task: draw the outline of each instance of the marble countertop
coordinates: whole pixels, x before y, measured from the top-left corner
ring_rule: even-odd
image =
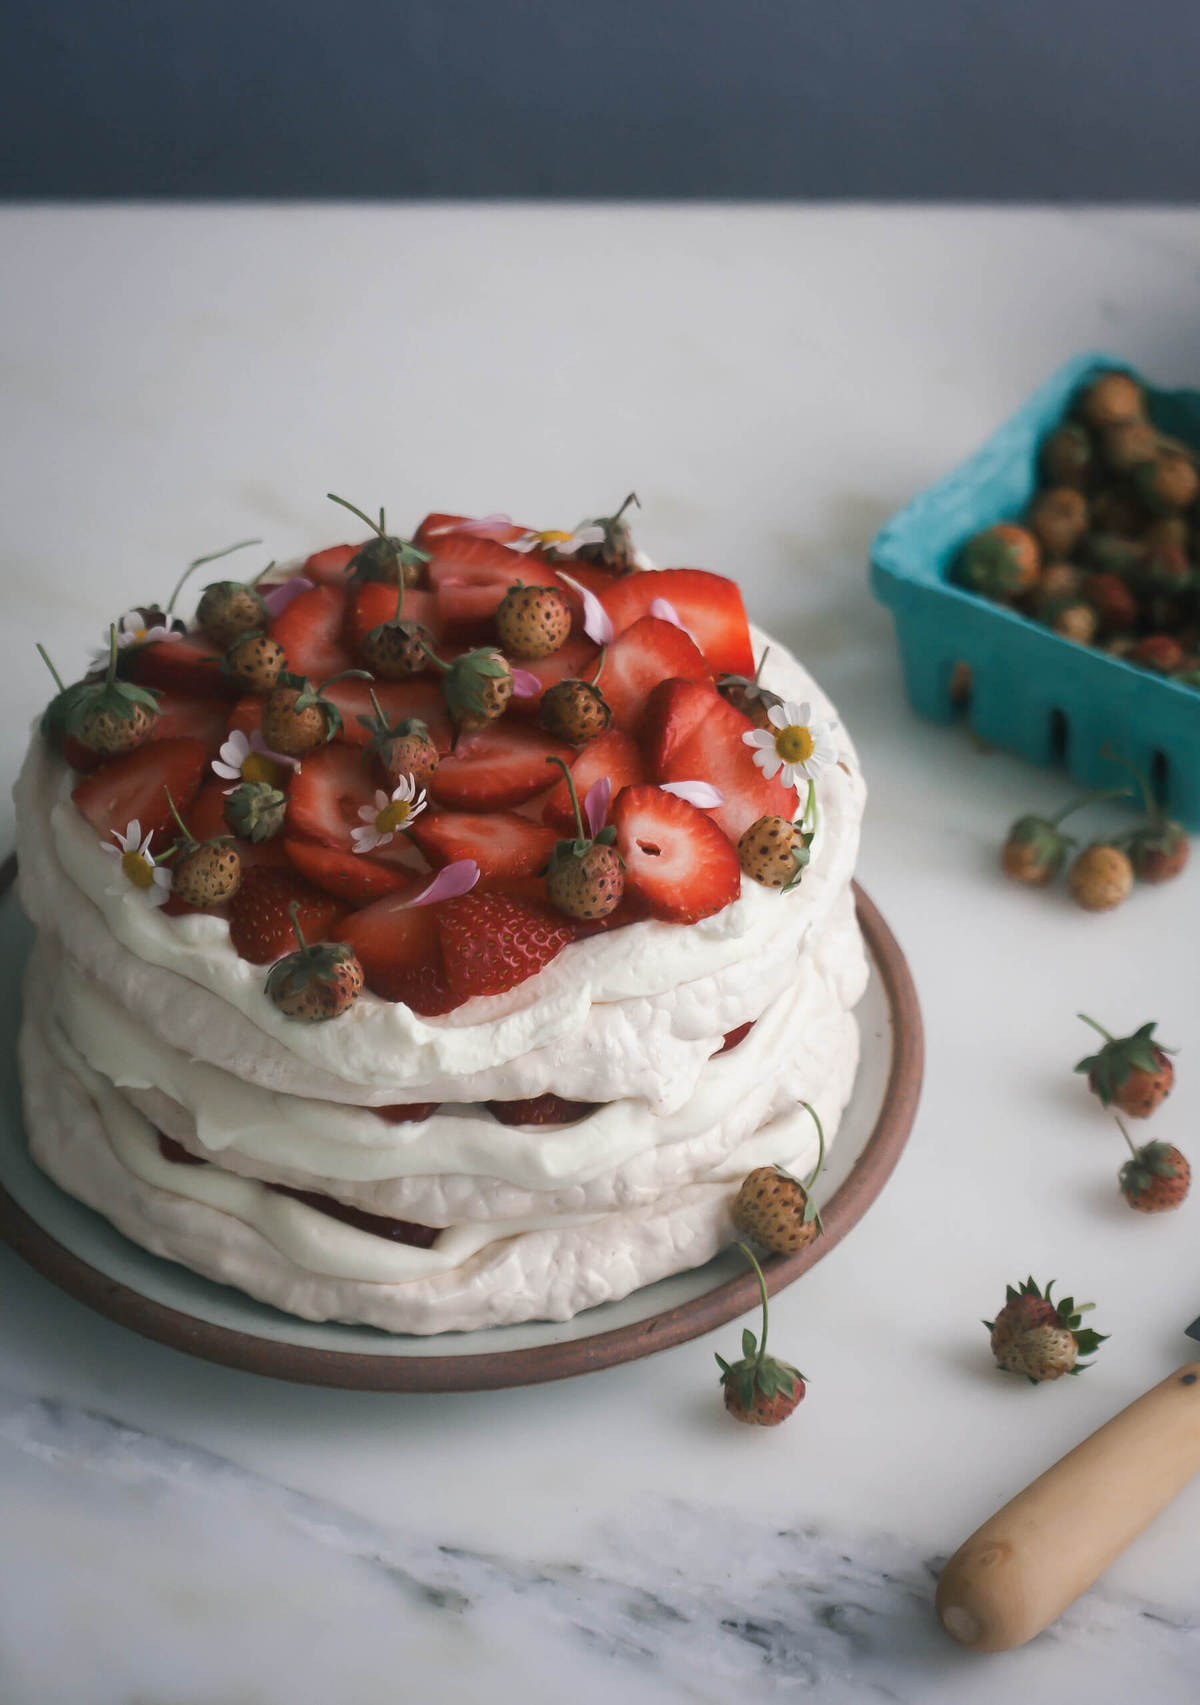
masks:
[[[1129,1214],[1115,1192],[1121,1144],[1069,1071],[1086,1046],[1080,1006],[1121,1030],[1153,1017],[1182,1052],[1179,1088],[1153,1129],[1188,1146],[1200,1103],[1195,927],[1200,870],[1099,919],[1003,883],[995,851],[1010,818],[1064,800],[1070,784],[914,719],[904,705],[889,621],[865,586],[867,541],[889,512],[977,443],[1060,360],[1088,346],[1114,349],[1162,380],[1194,381],[1200,220],[1194,212],[436,207],[8,210],[0,213],[6,498],[0,517],[6,636],[0,756],[11,775],[46,687],[33,638],[74,669],[116,609],[164,589],[191,556],[255,533],[280,557],[341,534],[323,494],[334,489],[414,522],[427,507],[518,512],[566,525],[639,489],[643,542],[658,561],[697,561],[741,578],[752,610],[816,668],[858,740],[872,792],[859,874],[907,949],[928,1022],[928,1083],[911,1145],[881,1199],[847,1240],[774,1304],[771,1341],[812,1377],[804,1407],[777,1431],[739,1428],[723,1414],[711,1352],[736,1346],[737,1327],[644,1362],[543,1388],[451,1397],[392,1397],[289,1387],[190,1360],[91,1315],[0,1250],[0,1696],[9,1705],[73,1698],[94,1705],[361,1705],[399,1698],[596,1702],[727,1701],[749,1683],[764,1697],[998,1705],[1015,1697],[1185,1705],[1200,1684],[1200,1485],[1192,1485],[1056,1628],[1012,1655],[971,1657],[941,1635],[930,1606],[939,1559],[1052,1459],[1188,1356],[1182,1328],[1200,1309],[1199,1199],[1161,1222]],[[1036,1390],[993,1369],[980,1321],[1028,1271],[1096,1300],[1095,1324],[1112,1337],[1086,1376]]]

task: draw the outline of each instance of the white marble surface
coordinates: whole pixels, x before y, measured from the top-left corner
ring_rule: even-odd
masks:
[[[509,510],[550,526],[603,508],[637,485],[644,543],[660,562],[693,560],[740,576],[755,614],[815,665],[854,729],[873,790],[860,873],[909,952],[929,1026],[929,1079],[916,1133],[892,1184],[853,1235],[775,1305],[771,1337],[813,1380],[798,1416],[774,1433],[738,1428],[721,1410],[711,1350],[736,1344],[735,1327],[654,1360],[535,1391],[409,1399],[290,1388],[188,1360],[94,1317],[0,1252],[0,1697],[9,1705],[73,1698],[95,1705],[344,1705],[423,1696],[440,1701],[726,1701],[751,1682],[766,1697],[998,1705],[1015,1697],[1183,1705],[1200,1691],[1200,1485],[1191,1486],[1057,1628],[1011,1656],[973,1658],[947,1643],[931,1617],[935,1566],[998,1502],[1188,1353],[1180,1328],[1200,1309],[1199,1200],[1162,1223],[1128,1214],[1115,1195],[1119,1143],[1069,1072],[1087,1037],[1072,1015],[1083,1003],[1119,1028],[1153,1017],[1182,1052],[1179,1089],[1154,1129],[1188,1144],[1200,1101],[1195,925],[1200,873],[1097,919],[1002,884],[993,848],[1013,814],[1063,798],[1066,785],[913,719],[903,705],[888,621],[865,590],[865,546],[890,510],[967,451],[1062,357],[1095,344],[1194,384],[1200,221],[1194,213],[791,210],[464,209],[10,210],[0,214],[5,500],[0,516],[6,623],[2,763],[13,772],[29,714],[46,697],[34,636],[73,669],[115,609],[164,589],[188,557],[255,532],[280,556],[342,533],[322,494],[333,488],[413,523],[427,506]],[[1030,1268],[1092,1298],[1111,1341],[1085,1377],[1036,1390],[993,1371],[980,1321]]]

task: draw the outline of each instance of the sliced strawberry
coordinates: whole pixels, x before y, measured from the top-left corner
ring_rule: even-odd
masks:
[[[375,1107],[370,1110],[390,1124],[412,1122],[421,1122],[433,1115],[442,1103],[424,1103],[422,1104],[393,1104]]]
[[[513,812],[468,813],[440,811],[420,816],[413,825],[413,838],[431,863],[438,867],[462,859],[474,859],[483,877],[523,877],[539,873],[549,861],[557,838],[555,832]]]
[[[464,811],[484,811],[517,805],[545,790],[556,772],[546,762],[553,755],[571,763],[574,749],[545,735],[534,727],[504,719],[475,732],[460,736],[450,757],[444,757],[429,783],[429,793],[441,806]]]
[[[103,754],[92,751],[72,735],[64,733],[60,739],[59,744],[62,755],[69,766],[80,774],[88,774],[99,768],[105,760]]]
[[[255,964],[268,964],[294,949],[297,944],[288,909],[294,902],[298,907],[298,921],[304,937],[310,944],[331,939],[342,939],[338,926],[345,909],[335,900],[293,871],[260,866],[245,871],[240,888],[229,903],[230,940],[239,956]]]
[[[397,587],[378,582],[367,582],[350,590],[346,614],[345,643],[353,652],[373,628],[391,621],[395,616],[397,604]],[[406,588],[403,601],[403,620],[418,623],[428,631],[435,642],[441,637],[444,624],[436,595],[432,592]]]
[[[705,811],[652,785],[627,788],[617,799],[612,815],[617,831],[617,845],[626,866],[626,887],[641,895],[655,917],[687,924],[718,912],[739,896],[741,875],[738,854],[725,835]]]
[[[638,733],[645,716],[647,700],[654,689],[666,678],[681,678],[698,683],[710,679],[709,667],[688,635],[668,621],[646,615],[629,626],[609,645],[599,680],[600,689],[612,709],[615,725],[631,733]]]
[[[504,894],[514,898],[544,906],[548,904],[545,878],[539,875],[514,876],[508,875],[495,876],[482,874],[473,892],[481,894],[487,892]],[[580,925],[575,922],[575,933],[579,931]]]
[[[414,535],[413,541],[418,547],[428,551],[433,549],[437,541],[446,535],[459,532],[465,523],[470,523],[474,532],[467,537],[478,536],[504,543],[520,537],[529,530],[499,518],[490,524],[484,533],[477,532],[478,523],[469,517],[448,513],[432,512],[423,519]]]
[[[241,731],[248,735],[261,730],[262,721],[263,701],[261,696],[249,695],[238,700],[230,713],[227,726],[228,732]]]
[[[356,545],[343,544],[326,548],[310,556],[305,562],[300,572],[315,583],[330,585],[345,586],[350,562],[360,547]]]
[[[518,582],[562,587],[552,568],[534,553],[517,553],[494,541],[469,534],[449,534],[431,541],[428,574],[447,626],[466,626],[490,619],[509,587]]]
[[[351,832],[365,823],[359,814],[360,808],[373,807],[378,784],[364,762],[362,753],[355,748],[335,743],[318,748],[305,756],[299,769],[292,773],[288,785],[287,827],[289,834],[352,852]]]
[[[661,781],[705,780],[722,792],[723,803],[708,813],[734,843],[751,824],[764,815],[776,815],[791,819],[797,807],[797,793],[776,779],[768,780],[753,758],[754,748],[744,743],[742,736],[753,727],[749,719],[717,694],[692,733],[675,746],[657,772]]]
[[[535,677],[540,684],[540,690],[533,696],[512,698],[510,708],[515,715],[536,716],[545,689],[566,678],[591,679],[601,649],[583,633],[570,635],[559,649],[545,658],[534,660],[520,660],[518,666],[527,673]]]
[[[447,978],[456,1003],[477,996],[500,994],[528,979],[550,963],[575,937],[571,922],[549,908],[501,893],[469,894],[445,902],[437,908],[438,926]]]
[[[390,894],[411,889],[413,871],[337,847],[297,839],[289,836],[282,840],[283,851],[289,864],[316,886],[350,906],[367,905]]]
[[[719,1054],[730,1051],[736,1047],[746,1038],[755,1023],[752,1019],[725,1034],[721,1048],[716,1052]]]
[[[191,697],[228,698],[237,696],[239,689],[236,682],[221,669],[221,654],[199,638],[181,637],[173,641],[163,641],[137,648],[131,666],[132,678],[140,684]]]
[[[658,597],[667,601],[693,636],[714,673],[735,673],[752,676],[754,672],[753,652],[741,593],[735,581],[703,570],[685,568],[638,572],[614,580],[601,596],[618,634],[649,613],[651,603]]]
[[[211,697],[185,697],[164,691],[159,699],[159,714],[152,727],[149,738],[153,740],[192,738],[200,741],[213,757],[225,739],[228,719],[227,704]]]
[[[342,642],[347,600],[346,588],[333,585],[320,585],[299,595],[271,622],[269,632],[286,653],[289,671],[319,683],[342,670],[353,667],[353,660]]]
[[[597,1103],[570,1100],[549,1092],[538,1097],[507,1101],[490,1101],[486,1104],[497,1120],[507,1125],[556,1125],[574,1122],[587,1116],[595,1110]]]
[[[422,677],[415,680],[402,682],[375,682],[373,689],[391,727],[408,718],[417,718],[427,725],[432,741],[440,752],[449,752],[453,743],[453,731],[440,687],[434,678]],[[338,742],[359,746],[365,745],[371,736],[358,718],[373,715],[369,694],[373,683],[357,679],[350,679],[332,684],[326,695],[342,714],[343,724],[337,735]]]
[[[130,821],[139,821],[143,835],[153,832],[152,851],[163,852],[175,837],[175,826],[167,801],[168,789],[181,813],[189,807],[200,786],[207,763],[207,753],[200,741],[184,739],[150,742],[99,767],[76,786],[71,795],[78,809],[106,843],[114,830],[124,834]]]
[[[718,696],[713,684],[673,678],[660,683],[647,699],[640,732],[640,742],[650,777],[658,779],[665,778],[665,767],[678,749],[697,729],[713,707],[713,702]]]
[[[341,935],[352,947],[362,965],[367,987],[382,999],[403,1003],[424,1017],[449,1012],[458,1002],[449,985],[443,961],[436,906],[413,906],[401,894],[378,902],[350,917]]]
[[[598,780],[606,776],[610,781],[612,799],[626,786],[644,782],[647,778],[639,747],[632,737],[619,729],[611,729],[584,745],[571,767],[571,774],[581,806],[589,789]],[[566,779],[560,775],[559,782],[545,800],[542,810],[543,821],[566,833],[575,833],[575,821]]]

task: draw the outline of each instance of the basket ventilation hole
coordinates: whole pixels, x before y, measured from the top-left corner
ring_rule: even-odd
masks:
[[[1058,763],[1065,763],[1067,755],[1069,726],[1065,713],[1058,708],[1050,713],[1049,738],[1052,759]]]
[[[965,661],[960,659],[954,662],[949,675],[948,692],[950,703],[954,710],[962,714],[968,707],[971,697],[973,682],[971,666]]]
[[[1169,764],[1165,752],[1156,749],[1152,755],[1149,782],[1153,796],[1162,806],[1167,803],[1169,795]]]

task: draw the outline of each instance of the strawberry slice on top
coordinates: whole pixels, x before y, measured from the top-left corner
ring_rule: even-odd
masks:
[[[478,865],[481,878],[499,877],[510,878],[538,875],[548,864],[558,837],[556,832],[512,811],[495,811],[478,813],[439,811],[419,816],[413,824],[412,837],[432,865],[439,866],[470,858]]]
[[[404,719],[417,718],[426,724],[432,741],[440,752],[450,752],[454,735],[440,687],[432,678],[420,677],[413,680],[396,682],[377,681],[372,685],[375,694],[391,728]],[[352,678],[332,683],[325,695],[339,710],[344,721],[335,739],[340,743],[364,747],[372,737],[359,718],[373,716],[370,694],[372,682]]]
[[[361,546],[357,545],[342,544],[328,547],[309,556],[299,572],[317,584],[345,586],[350,563]]]
[[[513,715],[535,717],[546,689],[567,678],[592,679],[601,648],[582,633],[570,635],[556,651],[541,659],[520,659],[518,666],[538,682],[539,690],[527,697],[513,697],[509,708]]]
[[[186,636],[137,647],[130,666],[132,678],[139,684],[194,697],[226,699],[236,697],[240,690],[236,682],[221,669],[221,654],[200,637]]]
[[[653,916],[669,922],[691,923],[720,911],[740,895],[741,873],[737,851],[708,813],[654,785],[628,787],[618,798],[612,812],[620,854],[625,863],[627,888],[642,898]]]
[[[332,742],[307,754],[288,782],[287,828],[289,835],[302,837],[353,853],[352,830],[364,826],[359,809],[372,808],[379,785],[358,749]]]
[[[598,684],[611,709],[616,726],[636,735],[641,726],[650,694],[664,678],[677,677],[692,681],[709,681],[710,673],[707,663],[691,639],[674,624],[646,614],[624,630],[607,649]]]
[[[289,671],[319,683],[329,677],[353,666],[353,660],[342,640],[348,597],[346,589],[335,585],[318,585],[294,598],[270,623],[269,634],[285,651]]]
[[[349,906],[363,906],[388,895],[411,888],[415,868],[408,868],[333,846],[289,837],[282,839],[282,854],[291,867],[316,886]]]
[[[336,932],[343,910],[340,903],[292,871],[261,866],[246,870],[238,890],[229,903],[230,940],[239,956],[254,964],[268,964],[294,950],[296,943],[289,908],[296,903],[301,931],[309,943],[342,938]]]
[[[615,580],[602,594],[602,601],[618,634],[649,613],[655,599],[665,599],[694,638],[713,673],[754,674],[754,659],[748,624],[739,586],[732,579],[703,570],[684,568],[637,572]]]
[[[176,828],[167,800],[168,789],[181,813],[187,810],[199,789],[208,761],[208,752],[202,742],[187,738],[149,742],[129,753],[106,762],[81,780],[71,793],[75,806],[104,842],[109,840],[113,831],[124,834],[130,821],[138,820],[143,834],[152,833],[151,851],[163,853],[176,837]]]
[[[439,540],[448,535],[468,530],[467,536],[478,536],[502,543],[508,543],[523,536],[528,530],[499,515],[493,517],[473,518],[462,515],[431,511],[422,521],[415,532],[413,543],[429,552]]]
[[[228,721],[228,705],[222,700],[211,697],[186,697],[163,690],[159,699],[157,716],[148,736],[150,741],[181,738],[197,739],[214,757],[225,739]]]
[[[612,799],[626,786],[644,782],[648,779],[639,746],[630,735],[614,727],[596,737],[581,748],[571,767],[571,774],[578,798],[582,802],[594,783],[603,778],[609,779]],[[561,777],[542,805],[542,821],[572,836],[575,831],[575,819],[566,778]]]
[[[674,678],[660,682],[647,699],[640,731],[640,744],[651,779],[667,779],[665,767],[683,742],[691,736],[710,712],[719,696],[711,682],[698,683]]]
[[[447,901],[435,908],[447,980],[457,1003],[478,996],[501,994],[540,971],[576,938],[571,922],[547,906],[494,891],[482,894],[472,893]]]
[[[574,758],[574,749],[545,735],[536,727],[504,718],[481,729],[459,736],[452,755],[444,757],[429,783],[429,795],[440,805],[457,811],[485,811],[517,806],[549,788],[558,772],[546,762],[555,755],[569,764]]]
[[[552,568],[535,553],[518,553],[495,541],[470,534],[447,534],[429,542],[431,554],[427,569],[430,584],[434,588],[445,624],[455,627],[469,626],[490,619],[509,588],[516,583],[549,585],[563,590]]]
[[[405,1004],[421,1016],[434,1016],[446,1013],[459,1003],[447,979],[437,918],[438,906],[414,906],[409,904],[411,893],[388,897],[352,915],[343,926],[340,937],[351,946],[362,965],[367,988],[382,999]]]
[[[396,615],[397,603],[397,587],[380,582],[365,582],[349,590],[344,641],[355,652],[369,632],[376,627],[391,622]],[[416,623],[425,628],[435,643],[442,637],[444,622],[436,594],[430,591],[406,588],[403,596],[402,619]]]
[[[734,844],[759,817],[772,814],[791,820],[797,810],[798,795],[776,778],[769,780],[753,759],[754,748],[744,743],[742,736],[754,727],[746,716],[715,693],[690,734],[669,748],[656,769],[659,781],[705,780],[720,790],[724,801],[708,813]],[[695,705],[687,696],[692,690],[677,683],[672,689],[685,714]]]

